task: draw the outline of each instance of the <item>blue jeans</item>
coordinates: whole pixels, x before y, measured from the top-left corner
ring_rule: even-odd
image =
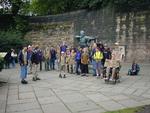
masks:
[[[27,65],[23,65],[22,67],[21,65],[20,73],[20,77],[21,79],[25,79],[27,76]]]
[[[53,58],[51,59],[50,60],[50,69],[53,69],[54,71],[55,67],[55,59]]]
[[[12,67],[15,68],[15,58],[12,58]]]
[[[78,60],[76,62],[76,73],[79,74],[80,72],[79,71],[79,67],[81,71],[81,62],[82,61]]]
[[[96,61],[92,60],[92,64],[93,68],[92,67],[93,71],[93,76],[96,76],[96,71],[95,64],[96,66]]]

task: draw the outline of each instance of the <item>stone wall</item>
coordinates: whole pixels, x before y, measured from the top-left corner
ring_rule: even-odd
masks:
[[[49,46],[49,47],[53,46],[56,47],[62,43],[63,41],[67,42],[67,44],[71,46],[72,44],[73,46],[73,24],[70,22],[60,22],[58,23],[50,23],[30,24],[30,26],[32,30],[25,35],[25,38],[31,40],[31,41],[34,45],[38,45],[42,48],[44,49],[45,47]]]
[[[139,61],[144,62],[150,62],[150,27],[150,11],[146,11],[144,12],[131,12],[124,14],[120,14],[116,15],[116,40],[119,40],[121,44],[127,45],[126,46],[126,56],[127,60],[131,60],[130,61],[135,58],[136,59]]]
[[[137,59],[138,61],[145,62],[150,62],[150,16],[150,11],[135,12],[121,13],[117,13],[112,10],[113,9],[105,8],[107,9],[92,11],[85,11],[85,10],[74,12],[58,15],[54,15],[42,17],[30,17],[29,19],[30,23],[34,24],[49,23],[63,23],[70,22],[69,27],[70,25],[70,30],[63,31],[69,38],[70,36],[70,40],[74,41],[74,36],[79,34],[80,30],[84,30],[86,34],[87,35],[92,36],[97,38],[97,41],[101,41],[105,43],[107,43],[111,45],[115,43],[116,41],[118,42],[126,48],[126,58],[125,56],[126,61],[132,61],[133,59]],[[52,37],[50,35],[46,36],[49,37],[46,42]],[[57,41],[55,37],[56,42],[61,40],[61,36]],[[59,30],[55,34],[59,35]],[[43,30],[40,32],[44,32]],[[41,33],[36,32],[39,34]]]

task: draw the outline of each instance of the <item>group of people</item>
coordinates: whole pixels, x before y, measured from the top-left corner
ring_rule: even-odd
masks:
[[[10,49],[6,54],[4,57],[5,67],[7,69],[12,68],[10,67],[15,68],[16,64],[15,66],[17,58],[17,55],[14,49]]]
[[[45,70],[47,71],[56,69],[56,65],[60,73],[59,72],[59,77],[62,78],[66,78],[66,74],[68,73],[73,74],[84,76],[88,76],[89,70],[89,69],[88,65],[91,64],[92,66],[93,72],[93,76],[100,77],[106,79],[108,79],[109,74],[111,69],[112,70],[112,74],[111,79],[113,80],[115,77],[115,72],[117,68],[121,66],[121,62],[123,59],[123,55],[120,51],[117,45],[116,45],[111,48],[106,44],[98,43],[94,43],[89,47],[80,47],[74,48],[76,47],[70,47],[63,43],[62,45],[56,48],[52,47],[46,47],[44,50],[40,49],[38,45],[25,47],[21,49],[18,55],[19,62],[21,69],[21,84],[25,84],[29,83],[24,79],[26,78],[28,73],[31,74],[32,72],[33,76],[32,80],[35,81],[40,80],[40,79],[37,72],[40,65],[40,70],[42,70],[42,63],[44,60],[45,66]],[[104,74],[104,69],[106,70]]]
[[[33,74],[33,76],[32,80],[35,81],[40,80],[39,76],[38,78],[38,72],[37,74],[38,68],[39,66],[37,65],[41,64],[43,56],[42,56],[43,54],[41,50],[38,45],[34,46],[30,46],[30,45],[27,47],[20,48],[22,49],[19,52],[18,57],[18,61],[20,65],[20,71],[21,83],[23,84],[27,84],[28,82],[24,79],[26,79],[28,74]]]

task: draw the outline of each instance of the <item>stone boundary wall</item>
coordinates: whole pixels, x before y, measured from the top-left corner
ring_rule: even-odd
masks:
[[[134,59],[135,59],[140,62],[150,62],[150,11],[135,12],[121,13],[114,12],[112,9],[106,8],[102,10],[89,11],[83,10],[64,14],[56,15],[44,16],[30,17],[29,19],[30,23],[34,24],[51,23],[63,23],[70,22],[72,27],[70,27],[71,31],[69,35],[72,41],[74,41],[74,36],[79,34],[80,30],[84,30],[86,34],[86,35],[96,37],[97,41],[101,41],[105,43],[107,43],[111,45],[115,43],[116,41],[118,42],[126,48],[126,54],[125,59],[130,62]]]
[[[39,45],[43,50],[47,47],[49,47],[54,46],[52,47],[56,48],[60,45],[61,45],[63,41],[67,42],[67,46],[68,45],[72,46],[73,44],[73,24],[70,22],[60,22],[58,23],[43,23],[37,24],[39,23],[34,24],[30,24],[30,28],[33,29],[25,35],[25,38],[29,40],[31,40],[32,44],[35,45]]]

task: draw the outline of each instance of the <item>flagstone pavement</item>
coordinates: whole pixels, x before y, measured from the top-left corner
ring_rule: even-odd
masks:
[[[150,104],[150,64],[145,64],[141,65],[141,71],[139,76],[128,76],[126,75],[129,65],[130,64],[123,64],[120,74],[121,76],[121,82],[115,85],[111,84],[106,84],[103,79],[98,79],[90,75],[89,77],[83,77],[76,75],[67,74],[67,78],[59,78],[58,75],[59,73],[56,71],[44,71],[39,72],[39,76],[42,80],[36,82],[32,81],[32,75],[28,75],[28,79],[29,84],[23,86],[20,82],[19,75],[19,66],[15,69],[11,69],[3,70],[0,74],[0,80],[8,82],[5,84],[0,84],[0,113],[102,113],[108,111],[112,111],[126,108],[139,106],[146,105]]]

